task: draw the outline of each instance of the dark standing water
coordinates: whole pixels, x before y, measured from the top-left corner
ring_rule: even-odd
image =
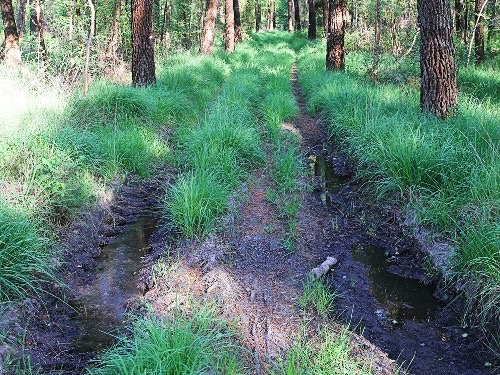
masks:
[[[142,257],[146,255],[149,244],[149,239],[156,226],[157,220],[151,216],[143,215],[136,222],[129,225],[123,233],[118,234],[113,243],[102,247],[102,251],[98,261],[99,265],[94,280],[86,287],[85,294],[80,299],[73,301],[72,305],[78,312],[74,318],[81,332],[74,342],[75,353],[85,353],[98,352],[108,348],[114,343],[116,330],[122,327],[125,317],[127,301],[133,297],[137,297],[140,293],[136,286],[136,279],[135,274],[140,270]]]
[[[383,248],[365,244],[357,244],[352,247],[352,254],[355,259],[364,263],[369,267],[369,275],[373,295],[383,307],[384,311],[379,312],[393,321],[395,325],[399,325],[405,320],[427,321],[434,318],[440,307],[437,299],[433,296],[434,288],[430,286],[425,285],[417,280],[403,277],[393,274],[387,270],[387,257]]]
[[[331,204],[334,199],[333,195],[339,192],[342,188],[349,180],[349,176],[342,176],[335,173],[334,166],[323,157],[318,156],[314,158],[314,162],[312,166],[314,170],[314,175],[321,178],[322,184],[322,200],[327,204]]]

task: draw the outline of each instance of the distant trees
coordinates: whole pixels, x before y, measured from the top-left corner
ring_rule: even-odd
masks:
[[[15,65],[21,62],[21,51],[19,41],[19,36],[14,16],[14,9],[12,4],[12,0],[0,0],[2,18],[5,38],[1,54],[7,64],[11,65]]]
[[[151,84],[156,81],[155,73],[154,54],[153,44],[154,40],[152,26],[152,18],[153,0],[131,0],[131,5],[132,9],[131,16],[131,31],[132,53],[132,82],[134,86],[143,86]]]
[[[458,89],[456,79],[455,62],[454,58],[455,52],[452,35],[452,18],[449,0],[418,0],[418,20],[421,32],[420,62],[421,74],[421,90],[420,101],[422,111],[434,114],[438,117],[443,118],[449,114],[450,109],[457,104],[458,96]]]
[[[343,70],[345,65],[344,39],[345,27],[345,16],[347,13],[347,0],[328,0],[328,22],[327,41],[326,64],[326,70]]]

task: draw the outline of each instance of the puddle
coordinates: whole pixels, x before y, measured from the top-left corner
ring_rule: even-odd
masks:
[[[356,244],[351,249],[354,259],[362,262],[369,266],[369,276],[371,283],[371,288],[373,295],[382,306],[384,310],[377,310],[376,314],[381,318],[387,318],[393,321],[393,325],[401,326],[405,320],[428,321],[434,318],[440,307],[438,301],[433,295],[434,287],[422,284],[418,280],[407,278],[388,272],[385,251],[383,248],[365,244]]]
[[[74,342],[74,353],[85,353],[98,352],[108,348],[114,343],[116,330],[122,327],[125,318],[127,301],[140,295],[140,291],[136,288],[136,279],[135,274],[140,270],[142,257],[146,255],[149,239],[156,226],[157,221],[154,217],[143,215],[136,222],[128,226],[124,232],[117,235],[114,242],[101,248],[102,252],[98,259],[99,265],[96,270],[95,278],[86,288],[86,294],[78,300],[72,301],[71,305],[79,312],[73,318],[79,327],[80,333]]]
[[[333,199],[331,195],[339,192],[345,184],[349,182],[349,176],[342,176],[335,173],[334,166],[328,161],[324,158],[319,156],[311,156],[310,159],[314,161],[311,166],[316,177],[320,177],[322,182],[322,188],[324,192],[326,200],[326,203],[331,204]]]

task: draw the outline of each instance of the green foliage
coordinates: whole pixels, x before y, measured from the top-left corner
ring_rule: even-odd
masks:
[[[101,355],[95,362],[96,367],[88,370],[89,374],[118,374],[125,375],[160,374],[191,374],[212,373],[235,374],[240,373],[241,367],[238,359],[240,350],[234,343],[235,337],[227,323],[214,317],[214,310],[208,307],[201,307],[191,317],[177,309],[171,318],[158,318],[151,315],[144,318],[138,318],[134,323],[129,337],[121,338],[115,347]]]
[[[461,73],[459,84],[463,89],[455,115],[444,121],[420,113],[417,91],[410,81],[405,85],[384,84],[374,85],[366,82],[360,70],[350,67],[363,65],[360,55],[349,54],[347,58],[348,74],[324,72],[322,51],[311,47],[302,54],[300,60],[300,82],[306,94],[309,109],[324,112],[330,134],[357,160],[359,176],[365,179],[381,199],[397,197],[415,211],[420,222],[447,234],[460,245],[456,258],[456,275],[469,281],[477,288],[469,288],[471,301],[480,300],[471,311],[486,319],[479,318],[489,327],[498,327],[500,306],[497,298],[500,272],[497,250],[500,246],[498,232],[498,213],[500,199],[498,183],[500,172],[499,154],[500,134],[499,130],[498,91],[492,88],[499,77],[497,73],[490,70],[486,72],[492,84],[480,79],[480,86],[474,81],[483,75],[480,69]],[[478,235],[484,232],[489,236]]]
[[[299,301],[299,305],[302,309],[313,308],[319,316],[326,317],[334,310],[334,303],[337,296],[337,292],[333,292],[319,279],[310,279],[303,285],[303,293]]]
[[[292,347],[288,351],[286,355],[286,360],[280,364],[279,374],[288,375],[311,375],[352,374],[363,375],[372,373],[371,369],[367,366],[359,362],[352,357],[351,339],[352,335],[346,328],[339,332],[333,327],[324,327],[320,333],[318,339],[314,340],[309,340],[305,337],[301,337],[294,342]]]
[[[18,213],[11,211],[2,204],[0,207],[0,302],[4,302],[12,299],[25,298],[28,294],[39,291],[39,284],[41,280],[53,280],[54,276],[51,270],[48,249],[48,243],[37,235],[31,223],[30,223]]]

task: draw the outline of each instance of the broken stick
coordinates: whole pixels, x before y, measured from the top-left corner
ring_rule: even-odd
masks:
[[[338,261],[335,257],[327,257],[327,258],[321,265],[317,267],[312,269],[310,273],[313,278],[318,279],[330,271],[332,268]]]

